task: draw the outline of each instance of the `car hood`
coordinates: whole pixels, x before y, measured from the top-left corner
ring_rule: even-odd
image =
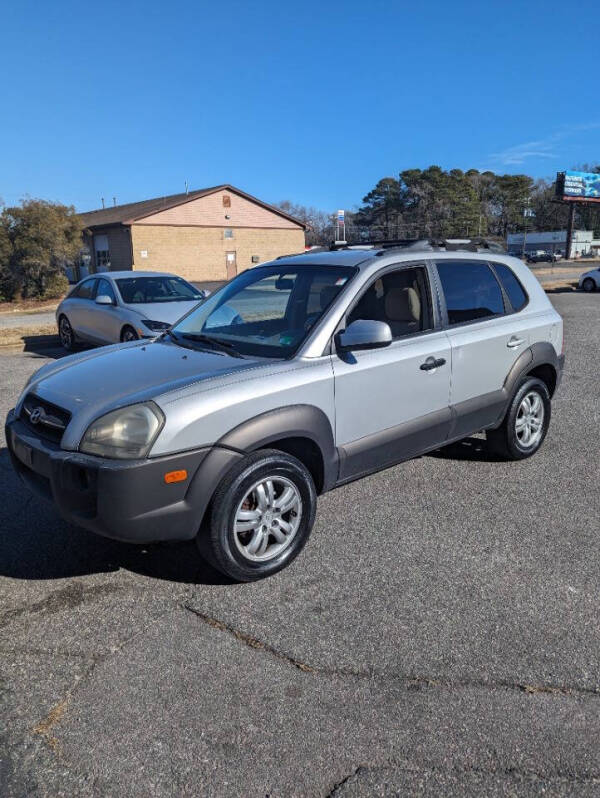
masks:
[[[237,358],[224,353],[183,348],[165,339],[149,342],[139,341],[127,344],[120,344],[75,355],[45,366],[37,372],[22,396],[31,391],[41,398],[71,412],[73,417],[62,444],[65,449],[77,445],[78,440],[92,420],[117,407],[156,398],[164,393],[202,381],[247,370],[266,363],[273,363],[260,358]]]
[[[193,301],[169,302],[141,303],[124,304],[124,307],[131,311],[138,313],[144,319],[164,322],[172,325],[199,304],[203,300],[191,300]]]

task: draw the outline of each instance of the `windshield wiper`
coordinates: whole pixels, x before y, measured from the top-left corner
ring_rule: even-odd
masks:
[[[232,343],[218,339],[213,338],[204,334],[196,333],[182,333],[181,338],[195,342],[207,344],[215,349],[238,358],[243,358],[243,356],[237,351]]]

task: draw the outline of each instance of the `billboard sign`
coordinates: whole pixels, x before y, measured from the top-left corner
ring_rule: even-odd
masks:
[[[600,174],[568,170],[557,174],[556,191],[556,195],[561,199],[569,201],[588,202],[600,202]]]
[[[337,211],[337,218],[338,222],[343,223],[345,220],[345,211],[341,209]]]

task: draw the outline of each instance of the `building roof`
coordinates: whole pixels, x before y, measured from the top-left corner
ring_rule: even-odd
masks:
[[[150,199],[138,202],[107,207],[79,214],[80,219],[85,228],[91,228],[121,224],[127,225],[146,217],[211,194],[221,190],[226,190],[236,194],[278,215],[291,221],[305,229],[307,224],[294,217],[229,184],[223,184],[213,187],[194,190],[188,192]]]

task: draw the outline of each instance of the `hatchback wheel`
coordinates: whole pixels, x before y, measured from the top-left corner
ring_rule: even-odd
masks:
[[[61,344],[66,351],[73,351],[75,344],[75,336],[72,328],[66,316],[60,316],[58,328],[59,328],[59,336]]]
[[[130,326],[125,326],[121,333],[121,342],[127,342],[137,340],[139,339],[139,336],[135,330],[135,329]]]
[[[497,430],[487,430],[486,436],[491,449],[506,459],[524,459],[534,454],[541,447],[547,432],[551,415],[551,404],[549,392],[546,384],[537,378],[529,377],[522,382],[515,394],[502,424]]]
[[[219,487],[212,501],[207,520],[197,539],[201,554],[216,568],[236,581],[253,581],[273,574],[290,564],[304,547],[313,526],[316,509],[316,490],[310,473],[300,461],[293,457],[277,450],[262,450],[247,457],[231,470]]]
[[[587,278],[582,282],[582,287],[585,292],[592,292],[596,289],[596,285],[595,281],[591,278]]]

